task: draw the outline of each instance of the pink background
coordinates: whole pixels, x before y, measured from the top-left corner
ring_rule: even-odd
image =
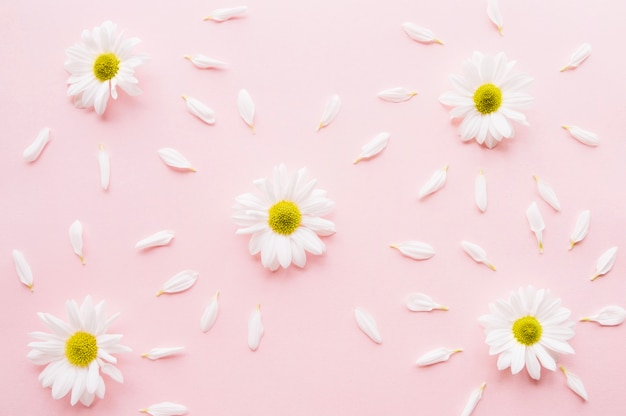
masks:
[[[567,389],[564,375],[544,370],[540,381],[496,369],[477,318],[488,311],[488,304],[527,284],[551,289],[577,319],[612,303],[626,307],[626,220],[623,74],[626,3],[617,1],[565,0],[500,1],[505,24],[502,38],[486,17],[486,1],[336,1],[248,0],[248,16],[220,24],[200,20],[212,10],[237,3],[192,0],[175,2],[109,1],[0,2],[1,87],[0,194],[1,229],[0,250],[2,347],[0,381],[1,415],[122,415],[164,400],[183,403],[192,415],[459,415],[473,389],[486,380],[487,389],[474,415],[623,415],[626,407],[626,328],[577,323],[572,345],[576,352],[561,362],[583,379],[590,397],[587,404]],[[307,268],[268,272],[247,252],[248,238],[236,235],[230,216],[236,195],[255,191],[251,181],[267,175],[282,161],[291,172],[305,165],[335,203],[336,235],[326,238],[327,255],[308,259]],[[122,315],[110,331],[121,334],[134,352],[117,356],[126,381],[122,386],[107,378],[107,394],[90,408],[69,406],[69,397],[55,402],[37,380],[41,368],[26,360],[30,331],[45,330],[35,312],[47,311],[65,319],[65,299],[82,300],[87,293]],[[531,89],[536,104],[526,112],[531,127],[517,127],[517,137],[491,151],[461,142],[437,96],[451,89],[448,79],[475,50],[493,54],[502,51],[535,80]],[[144,41],[135,51],[149,54],[153,61],[136,71],[144,95],[111,101],[104,116],[74,108],[66,96],[65,49],[79,40],[81,31],[109,19]],[[200,272],[197,284],[185,293],[157,298],[153,295],[170,276],[188,267]],[[430,261],[416,262],[402,256],[388,244],[414,239],[431,243],[438,253]],[[450,307],[450,312],[410,313],[403,304],[410,292],[424,292]],[[546,222],[545,253],[540,255],[524,214],[526,207],[536,200]],[[374,314],[382,334],[383,345],[376,345],[357,329],[352,312],[357,305]],[[352,165],[362,145],[383,130],[391,133],[390,145],[378,158]],[[260,302],[266,333],[256,353],[247,348],[247,319],[256,304]],[[216,109],[217,123],[210,127],[188,114],[180,94],[192,95]],[[417,369],[413,363],[423,352],[441,346],[465,348],[447,363]],[[189,158],[199,172],[181,173],[165,167],[155,152],[173,146]],[[257,105],[255,136],[239,117],[235,101],[240,88],[247,88]],[[399,26],[407,20],[430,28],[447,43],[443,46],[412,42]],[[33,295],[18,282],[10,252],[22,249],[36,277]],[[26,164],[20,155],[45,125],[52,129],[52,140],[36,163]],[[134,242],[161,229],[173,229],[177,236],[170,246],[138,253]],[[418,202],[417,191],[434,170],[449,163],[446,188]],[[592,223],[588,237],[569,253],[568,237],[581,210],[591,209]],[[214,328],[207,334],[200,332],[199,319],[209,298],[220,289],[221,311]],[[343,98],[341,114],[327,129],[314,133],[326,100],[335,92]],[[69,245],[68,226],[77,218],[83,222],[87,266],[82,266]],[[613,244],[621,247],[615,269],[591,284],[596,259]],[[495,273],[464,255],[459,242],[465,239],[482,245],[498,268]],[[532,177],[535,173],[551,184],[562,202],[559,214],[539,199]],[[588,148],[569,137],[560,124],[577,124],[600,135],[600,147]],[[111,186],[106,193],[100,187],[96,156],[99,142],[111,153]],[[489,208],[482,215],[473,204],[473,182],[480,168],[488,180]],[[375,97],[380,90],[398,86],[417,89],[420,94],[406,103],[390,104]],[[583,41],[593,45],[593,54],[578,70],[562,73],[558,71]],[[200,53],[229,62],[225,70],[197,70],[182,55]],[[155,346],[186,346],[185,354],[157,362],[139,356]]]

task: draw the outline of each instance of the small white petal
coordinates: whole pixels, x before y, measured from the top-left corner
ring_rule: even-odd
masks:
[[[475,180],[475,203],[482,213],[486,210],[487,206],[487,188],[486,179],[482,169],[479,174]]]
[[[219,303],[218,299],[219,295],[219,291],[218,290],[211,299],[208,304],[201,318],[201,330],[204,332],[208,332],[214,324],[218,316],[219,310]]]
[[[175,237],[175,232],[168,230],[162,230],[145,238],[141,240],[136,243],[135,248],[140,249],[162,246],[169,244],[171,240]]]
[[[603,308],[598,313],[591,316],[579,319],[582,321],[596,322],[603,326],[616,326],[622,324],[626,319],[626,310],[619,306],[614,305],[610,305]]]
[[[240,17],[247,12],[247,6],[236,6],[238,7],[226,8],[222,8],[214,10],[206,17],[202,20],[212,20],[218,22],[222,22],[236,17]]]
[[[618,247],[614,246],[609,249],[601,255],[596,264],[596,272],[591,279],[592,281],[601,276],[609,272],[613,267],[615,263]]]
[[[14,261],[17,274],[20,282],[27,286],[33,292],[33,276],[32,271],[24,256],[22,252],[14,249],[12,252],[12,256]]]
[[[543,253],[543,247],[542,232],[545,228],[544,222],[540,212],[537,206],[536,202],[532,202],[526,211],[526,215],[529,222],[530,228],[535,234],[538,242],[540,252]]]
[[[79,257],[83,265],[85,264],[83,253],[83,228],[82,224],[79,220],[75,220],[71,225],[69,229],[69,234],[70,242],[74,251]]]
[[[180,153],[176,150],[171,148],[163,148],[156,151],[164,163],[167,165],[175,168],[189,170],[196,173],[196,169],[194,169],[189,161]]]
[[[369,158],[379,153],[386,148],[389,141],[390,134],[386,132],[381,132],[376,136],[369,142],[362,147],[362,150],[359,156],[353,163],[355,164],[359,162],[360,160]]]
[[[392,88],[384,90],[378,93],[378,97],[385,101],[396,103],[403,102],[408,100],[417,95],[417,91],[408,90],[402,87],[395,87],[397,88]]]
[[[108,153],[104,149],[103,144],[99,144],[98,160],[100,171],[101,185],[104,190],[107,190],[109,185],[110,179],[110,158]]]
[[[499,6],[498,0],[488,0],[487,13],[488,17],[497,28],[501,36],[503,32],[503,18]]]
[[[426,243],[412,240],[397,244],[393,244],[389,247],[397,249],[404,255],[413,259],[418,260],[423,260],[428,259],[434,256],[435,252],[434,248],[430,245]]]
[[[327,103],[323,113],[319,124],[317,128],[317,131],[331,123],[339,113],[341,106],[341,99],[337,94],[333,94],[330,98]]]
[[[215,123],[215,111],[200,101],[192,97],[186,96],[181,97],[185,100],[187,108],[189,112],[207,124],[211,125]]]
[[[254,122],[255,106],[250,95],[246,89],[241,89],[238,95],[238,107],[240,115],[247,125],[251,128],[254,134]]]
[[[24,150],[23,154],[23,158],[28,162],[32,162],[37,160],[43,150],[50,139],[49,135],[50,133],[50,129],[46,127],[41,130],[35,140]]]
[[[184,58],[190,61],[192,64],[201,69],[208,69],[221,68],[226,67],[227,63],[216,59],[205,56],[200,54],[197,54],[192,56],[186,55]]]
[[[589,57],[592,51],[591,45],[587,43],[583,43],[572,55],[569,62],[562,68],[561,67],[561,72],[578,67],[581,63]]]
[[[264,329],[261,318],[260,305],[257,305],[253,312],[251,314],[248,321],[248,345],[251,350],[255,351],[259,347],[261,339],[264,333]]]
[[[584,386],[581,379],[577,375],[572,373],[567,370],[562,366],[560,366],[561,371],[563,372],[566,377],[567,382],[567,386],[575,393],[579,396],[586,401],[588,400],[588,396]]]
[[[183,351],[184,351],[184,347],[173,347],[157,348],[153,348],[148,352],[141,355],[142,357],[151,359],[152,360],[156,360],[161,358],[168,357],[173,355],[178,354]]]
[[[447,175],[448,165],[445,165],[444,167],[435,171],[431,177],[420,189],[418,194],[418,198],[420,199],[433,193],[441,189],[445,184]]]
[[[555,192],[551,186],[537,176],[533,176],[534,180],[536,181],[539,193],[543,200],[548,203],[551,207],[557,211],[560,211],[560,204]]]
[[[153,416],[174,416],[183,415],[187,413],[188,409],[183,405],[170,402],[162,402],[148,407],[140,410],[141,412],[149,414]]]
[[[585,209],[579,216],[576,223],[575,227],[570,236],[570,251],[574,246],[575,244],[581,241],[585,238],[588,233],[589,228],[590,224],[590,211]]]
[[[454,350],[443,347],[441,347],[430,351],[426,353],[417,359],[416,365],[421,366],[426,366],[438,363],[447,361],[454,353],[461,352],[463,349],[454,349]]]
[[[382,339],[375,320],[372,315],[358,307],[354,310],[355,316],[358,327],[373,341],[378,344],[382,344]]]
[[[188,289],[196,283],[199,273],[193,270],[185,270],[178,273],[171,278],[163,285],[161,289],[157,294],[157,297],[164,293],[176,293],[184,291]]]
[[[469,399],[462,412],[460,416],[470,416],[473,412],[482,397],[483,393],[487,383],[483,383],[480,387],[472,392]]]
[[[600,142],[599,137],[594,133],[583,129],[577,126],[564,125],[561,127],[568,131],[572,137],[576,139],[582,143],[589,146],[598,146]]]
[[[443,41],[437,38],[431,30],[420,26],[414,23],[408,22],[402,23],[402,27],[408,36],[412,39],[419,42],[424,43],[437,43],[443,45]]]
[[[437,309],[447,311],[448,309],[447,307],[437,303],[429,296],[425,294],[421,293],[412,293],[407,296],[406,303],[407,308],[412,311],[417,312],[426,312],[431,311]]]
[[[486,252],[483,248],[476,244],[466,241],[461,242],[462,247],[466,253],[470,256],[477,262],[482,263],[490,268],[491,270],[496,271],[495,267],[487,258]]]

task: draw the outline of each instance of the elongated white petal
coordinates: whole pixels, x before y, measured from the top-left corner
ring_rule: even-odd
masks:
[[[201,54],[196,54],[194,55],[187,55],[183,57],[188,60],[192,63],[192,64],[198,68],[203,69],[214,69],[226,67],[227,63],[217,59],[211,58]]]
[[[590,211],[585,209],[579,216],[576,223],[573,231],[570,236],[570,251],[574,246],[575,244],[581,241],[585,238],[588,233],[589,228],[590,224]]]
[[[339,95],[335,94],[330,97],[327,103],[317,128],[317,131],[331,123],[335,119],[339,112],[341,107],[341,100]]]
[[[454,354],[462,351],[462,349],[449,349],[444,347],[440,347],[430,351],[424,354],[417,359],[416,364],[418,366],[426,366],[446,361]]]
[[[140,413],[141,412],[147,413],[153,416],[174,416],[183,415],[187,413],[188,409],[184,405],[170,402],[164,402],[156,404],[147,407],[149,408],[140,409]]]
[[[175,233],[170,230],[162,230],[145,238],[141,240],[136,243],[135,248],[140,249],[144,249],[153,247],[162,246],[169,244],[171,240],[175,237]]]
[[[535,234],[538,242],[540,252],[543,253],[543,247],[542,232],[545,228],[544,222],[540,212],[537,206],[536,202],[532,202],[526,211],[526,215],[529,222],[530,228]]]
[[[428,44],[429,43],[437,43],[443,45],[443,41],[437,38],[433,32],[429,29],[410,22],[406,22],[402,24],[402,27],[408,36],[415,41]]]
[[[417,312],[428,312],[436,309],[441,310],[447,311],[448,307],[442,305],[437,303],[429,296],[425,294],[421,293],[412,293],[407,296],[406,303],[407,308],[412,311]]]
[[[473,412],[482,397],[483,393],[487,383],[483,383],[480,387],[472,392],[460,416],[470,416]]]
[[[110,158],[108,153],[104,149],[103,144],[99,144],[98,160],[100,171],[101,185],[104,190],[107,190],[109,185],[110,179]]]
[[[486,210],[487,206],[487,188],[486,179],[482,169],[479,174],[475,180],[475,203],[482,213]]]
[[[396,103],[407,101],[419,93],[415,92],[417,91],[407,89],[402,87],[396,87],[381,91],[376,95],[381,99],[385,101]]]
[[[572,55],[569,61],[565,66],[561,68],[561,72],[578,67],[581,63],[589,57],[592,51],[591,45],[588,43],[582,43],[578,48]]]
[[[441,189],[445,184],[447,175],[448,165],[445,165],[444,167],[435,171],[431,177],[420,189],[418,194],[418,198],[420,199],[433,193]]]
[[[248,345],[251,350],[255,351],[259,347],[261,339],[264,333],[264,328],[262,322],[261,316],[260,305],[257,305],[251,314],[248,321]]]
[[[564,366],[559,367],[566,377],[567,382],[567,386],[575,393],[579,396],[586,401],[588,400],[588,395],[584,386],[581,379],[575,374],[570,372],[571,371],[566,370]]]
[[[157,348],[153,348],[148,352],[141,355],[142,357],[147,358],[154,360],[167,357],[178,354],[184,351],[184,347],[180,346],[181,347],[171,347]]]
[[[580,321],[585,321],[594,322],[598,323],[603,326],[616,326],[622,324],[626,319],[626,310],[619,306],[614,305],[610,305],[601,309],[598,313],[585,318],[581,318]]]
[[[353,163],[355,164],[359,162],[360,160],[369,158],[379,153],[386,148],[390,138],[390,134],[386,132],[381,132],[376,136],[369,142],[362,147],[362,150],[359,156]]]
[[[378,344],[382,344],[382,339],[378,328],[375,320],[371,314],[362,309],[357,307],[354,311],[357,324],[360,329],[373,341]]]
[[[184,291],[188,289],[196,283],[199,273],[193,270],[185,270],[178,273],[171,278],[163,285],[161,289],[157,294],[157,297],[164,293],[176,293]]]
[[[222,22],[236,17],[240,17],[247,12],[247,6],[236,6],[238,7],[226,8],[222,8],[214,10],[206,17],[202,20],[212,20],[218,22]]]
[[[28,162],[32,162],[38,159],[38,158],[50,139],[50,129],[45,126],[38,134],[36,138],[23,152],[23,158]]]
[[[538,191],[543,200],[549,204],[554,210],[559,211],[561,210],[560,203],[555,192],[551,186],[537,176],[533,177],[536,182],[538,189]]]
[[[569,125],[563,125],[562,128],[566,129],[570,134],[574,138],[584,144],[590,146],[599,146],[600,142],[598,135],[592,132],[583,129],[577,126]]]
[[[218,290],[211,299],[206,307],[204,312],[201,318],[201,330],[204,332],[208,332],[215,323],[219,313],[219,303],[218,299],[219,295],[219,291]]]
[[[255,106],[250,95],[246,89],[241,89],[238,95],[238,107],[240,115],[244,121],[251,129],[254,133],[254,122]]]
[[[496,271],[495,266],[489,261],[487,257],[486,252],[483,248],[476,244],[466,241],[462,241],[461,243],[463,250],[477,262],[482,263],[487,266],[494,271]]]
[[[75,220],[71,225],[69,229],[69,236],[71,245],[73,249],[76,254],[80,259],[83,265],[85,264],[83,253],[83,228],[82,224],[79,220]]]
[[[418,241],[413,240],[397,244],[392,244],[390,247],[398,250],[404,255],[413,259],[418,260],[423,260],[428,259],[434,256],[435,252],[434,248],[430,245],[426,243]]]
[[[24,254],[20,251],[14,249],[12,252],[12,256],[15,264],[16,272],[21,283],[25,284],[33,292],[33,276],[32,271],[30,267],[25,258]]]
[[[615,263],[618,247],[614,246],[609,249],[601,255],[597,261],[596,266],[596,273],[592,276],[591,280],[594,280],[600,276],[604,275],[610,271],[613,267]]]
[[[176,150],[171,148],[163,148],[156,151],[164,163],[169,166],[176,168],[185,170],[189,170],[196,173],[196,169],[194,169],[189,161],[180,153]]]
[[[499,6],[498,0],[488,0],[487,13],[488,17],[497,28],[500,34],[503,35],[503,18]]]
[[[187,108],[189,112],[207,124],[211,125],[215,123],[215,111],[200,101],[192,97],[186,96],[182,96],[186,103]]]

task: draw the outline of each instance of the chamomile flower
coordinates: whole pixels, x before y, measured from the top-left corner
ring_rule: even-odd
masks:
[[[249,193],[238,196],[236,200],[234,222],[241,227],[237,230],[237,234],[250,234],[249,251],[253,256],[260,252],[263,266],[273,271],[281,267],[286,268],[292,263],[299,267],[304,267],[306,263],[306,252],[319,256],[325,252],[325,245],[318,236],[328,236],[335,232],[334,223],[321,217],[330,213],[334,203],[326,198],[326,191],[315,189],[316,180],[306,181],[307,170],[303,167],[290,177],[284,164],[274,167],[274,184],[264,178],[253,182],[261,192],[260,196]]]
[[[449,79],[457,91],[444,93],[439,99],[441,103],[447,106],[454,107],[449,113],[451,119],[462,118],[459,128],[459,132],[462,140],[467,141],[473,139],[491,149],[497,145],[503,138],[511,138],[515,135],[511,120],[528,126],[525,115],[518,111],[529,106],[532,102],[532,97],[523,91],[533,79],[529,76],[524,74],[511,72],[516,61],[508,61],[502,52],[494,56],[484,55],[479,52],[474,52],[472,58],[463,62],[463,77],[451,74]]]
[[[118,97],[117,90],[118,86],[128,94],[132,96],[139,95],[142,91],[137,87],[138,81],[134,76],[135,68],[147,62],[148,58],[144,55],[131,55],[131,49],[141,41],[137,38],[124,39],[121,33],[117,33],[115,24],[107,20],[100,26],[82,32],[81,41],[66,50],[67,58],[64,68],[71,74],[67,81],[69,85],[66,95],[74,97],[74,104],[80,108],[94,107],[96,113],[100,115],[104,113],[110,96],[114,99]]]
[[[529,286],[511,294],[508,301],[501,300],[489,305],[491,314],[482,316],[479,320],[484,327],[486,335],[486,343],[490,346],[489,355],[498,355],[497,368],[501,370],[510,367],[512,374],[517,374],[525,367],[532,378],[538,380],[540,375],[541,366],[554,371],[559,354],[570,354],[575,352],[567,341],[574,336],[574,323],[568,319],[571,313],[568,309],[561,307],[561,300],[552,298],[549,291],[543,289],[537,290]]]
[[[48,313],[38,313],[40,318],[53,333],[35,332],[29,334],[40,341],[27,344],[32,348],[27,357],[36,365],[47,365],[40,375],[39,380],[44,388],[51,387],[54,400],[63,398],[71,391],[71,406],[79,401],[86,406],[90,406],[96,396],[103,399],[105,392],[105,385],[100,371],[118,382],[123,383],[123,375],[114,365],[118,360],[111,354],[130,351],[129,347],[119,344],[123,335],[106,333],[118,314],[107,319],[104,300],[94,306],[91,297],[87,295],[80,308],[74,300],[67,301],[66,306],[69,324]]]

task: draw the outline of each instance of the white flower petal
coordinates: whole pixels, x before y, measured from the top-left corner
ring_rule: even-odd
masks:
[[[188,55],[184,56],[184,58],[190,61],[194,65],[198,68],[203,69],[208,69],[221,68],[226,67],[227,63],[222,61],[199,54],[196,54],[192,56]]]
[[[398,250],[404,255],[413,259],[418,260],[423,260],[428,259],[434,256],[435,252],[434,248],[430,245],[426,243],[418,241],[412,240],[397,244],[392,244],[390,247]]]
[[[437,303],[429,296],[425,294],[421,293],[412,293],[407,296],[406,303],[407,308],[412,311],[417,312],[426,312],[431,311],[436,309],[441,310],[447,311],[449,309],[447,307]]]
[[[564,366],[559,367],[566,377],[567,382],[567,386],[575,393],[579,396],[586,401],[588,400],[588,395],[583,384],[581,379],[577,375],[570,372],[566,370]]]
[[[548,203],[551,207],[557,211],[560,211],[560,204],[555,192],[551,186],[537,176],[533,176],[534,180],[536,181],[539,193],[543,200]]]
[[[176,168],[185,170],[189,170],[193,172],[197,170],[193,168],[191,164],[181,153],[176,150],[172,148],[160,148],[157,152],[159,156],[166,165]]]
[[[171,278],[163,285],[161,289],[157,294],[157,297],[164,293],[176,293],[184,291],[188,289],[196,283],[199,273],[193,270],[185,270],[178,273]]]
[[[588,43],[582,43],[579,47],[572,55],[569,61],[565,66],[561,68],[561,72],[571,69],[577,68],[581,63],[589,57],[592,51],[591,45]]]
[[[256,351],[260,344],[260,341],[264,333],[264,328],[262,322],[261,315],[260,306],[258,304],[251,314],[248,321],[248,345],[251,350]]]
[[[563,125],[562,128],[566,129],[570,134],[574,138],[584,144],[590,146],[598,146],[600,143],[599,137],[594,133],[583,129],[577,126],[569,125]]]
[[[147,408],[139,410],[144,413],[147,413],[153,416],[177,416],[186,414],[188,410],[185,406],[180,404],[169,402],[164,402],[152,405]]]
[[[437,38],[433,32],[429,29],[423,27],[411,22],[406,22],[402,24],[402,27],[408,36],[415,41],[428,44],[429,43],[437,43],[443,45],[443,41]]]
[[[215,123],[215,114],[214,110],[195,98],[183,95],[182,97],[185,101],[188,110],[192,114],[207,124],[211,125]]]
[[[487,258],[486,252],[483,248],[476,244],[466,241],[462,241],[461,243],[463,250],[477,262],[482,263],[491,269],[491,270],[496,271],[495,267]]]
[[[79,220],[75,220],[71,225],[69,229],[69,234],[70,242],[74,251],[79,257],[83,265],[85,264],[83,253],[83,228],[82,224]]]
[[[162,230],[143,239],[139,241],[135,244],[135,248],[139,249],[143,249],[160,246],[164,246],[169,244],[171,240],[175,237],[175,233],[170,230]]]
[[[32,162],[38,159],[38,158],[50,139],[50,129],[45,126],[38,134],[36,138],[23,152],[23,158],[28,162]]]
[[[335,94],[330,97],[327,103],[318,126],[317,131],[331,123],[339,113],[341,106],[341,100],[339,95]]]
[[[484,174],[481,169],[479,174],[475,180],[475,203],[482,213],[486,210],[487,206],[487,188],[486,179]]]
[[[362,309],[357,307],[354,311],[357,324],[360,329],[373,341],[378,344],[382,344],[382,339],[375,320],[372,315]]]
[[[17,274],[20,282],[27,286],[33,292],[33,276],[32,271],[24,256],[22,252],[14,249],[12,252],[12,256],[14,261]]]
[[[447,361],[454,354],[462,351],[462,349],[454,349],[454,350],[443,347],[439,347],[424,354],[417,359],[416,364],[418,366],[427,366],[438,363]]]
[[[212,20],[218,22],[222,22],[234,18],[243,16],[248,10],[247,6],[236,6],[238,7],[226,8],[222,8],[214,10],[206,17],[202,20]]]
[[[376,136],[369,142],[362,147],[362,150],[359,156],[353,163],[355,164],[364,159],[369,158],[379,153],[386,148],[390,138],[390,134],[386,132],[381,132]]]
[[[589,228],[590,224],[590,211],[585,209],[579,216],[576,223],[573,231],[570,236],[570,251],[574,246],[575,244],[581,241],[585,238],[588,233]]]
[[[591,279],[592,281],[600,276],[604,275],[610,271],[613,267],[615,263],[618,247],[614,246],[609,249],[601,255],[596,264],[596,271],[594,275]]]
[[[376,95],[381,99],[385,101],[396,103],[403,102],[408,100],[418,94],[417,92],[412,90],[408,90],[402,87],[396,87],[381,91]]]
[[[448,165],[445,165],[444,167],[435,171],[431,177],[420,189],[418,193],[418,200],[433,193],[441,189],[445,184],[447,175]]]
[[[488,0],[487,13],[488,17],[497,28],[500,34],[503,35],[503,18],[499,6],[498,0]]]
[[[216,321],[219,313],[219,303],[218,299],[219,295],[219,291],[218,290],[211,299],[206,307],[204,312],[201,318],[201,330],[204,332],[208,332],[212,327]]]
[[[101,185],[104,190],[108,189],[110,178],[110,158],[108,153],[104,149],[103,144],[99,144],[98,160],[100,171]]]
[[[167,357],[178,354],[184,351],[184,347],[181,346],[179,347],[152,348],[149,352],[141,354],[142,357],[147,358],[154,360]]]
[[[616,326],[622,324],[626,319],[626,310],[619,306],[614,305],[610,305],[601,309],[598,313],[585,318],[581,318],[580,321],[585,321],[596,322],[603,326]]]
[[[480,387],[472,392],[460,416],[470,416],[473,412],[482,397],[483,393],[487,383],[483,383]]]
[[[255,105],[250,95],[247,90],[243,89],[239,91],[238,98],[238,107],[240,115],[244,121],[251,129],[254,134],[254,123]]]
[[[536,202],[532,202],[526,211],[526,215],[529,222],[530,228],[535,234],[538,242],[540,252],[543,253],[543,247],[542,232],[545,228],[544,222],[540,212],[537,206]]]
[[[113,379],[115,381],[119,383],[123,383],[123,376],[120,370],[118,369],[113,365],[105,362],[100,362],[102,363],[99,363],[102,373],[107,375]]]

